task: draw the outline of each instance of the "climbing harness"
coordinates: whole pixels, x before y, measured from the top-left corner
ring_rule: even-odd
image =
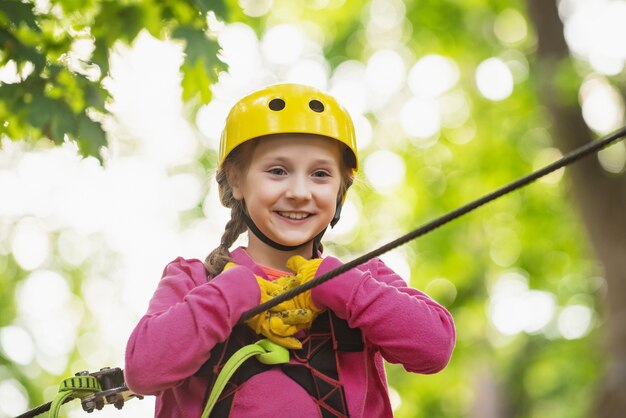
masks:
[[[421,226],[398,238],[376,249],[346,263],[302,285],[296,287],[263,303],[245,312],[240,319],[239,324],[250,318],[321,284],[395,248],[421,236],[506,194],[526,186],[536,180],[566,166],[575,162],[584,157],[602,149],[622,138],[626,137],[626,126],[601,139],[591,142],[574,150],[558,160],[526,176],[512,182],[486,195]],[[134,397],[143,398],[129,391],[123,381],[123,374],[119,368],[107,369],[89,375],[96,376],[101,386],[102,391],[98,391],[82,398],[83,408],[89,412],[110,403],[123,406],[123,402],[109,400],[108,396],[119,395],[123,401]],[[49,410],[53,402],[49,402],[14,418],[31,418]],[[113,385],[109,382],[103,384],[104,377],[110,374],[119,376]],[[69,399],[80,398],[77,392],[57,402],[61,404]],[[86,399],[92,401],[86,409]]]
[[[254,356],[260,363],[268,365],[284,364],[289,362],[289,351],[285,348],[266,339],[262,339],[255,343],[244,346],[235,352],[224,365],[217,376],[211,392],[204,408],[201,418],[208,418],[220,395],[232,376],[245,361]]]
[[[349,418],[345,395],[338,371],[338,352],[352,352],[363,351],[364,347],[361,332],[358,328],[350,328],[345,320],[339,318],[329,310],[316,319],[302,340],[302,348],[298,350],[288,350],[283,348],[287,356],[285,361],[276,361],[270,362],[257,356],[258,362],[250,360],[245,364],[245,368],[236,368],[259,352],[259,336],[246,326],[237,325],[227,340],[219,344],[212,350],[208,360],[196,373],[195,377],[205,377],[208,381],[205,412],[212,411],[213,415],[203,415],[202,418],[217,418],[228,417],[236,393],[247,380],[258,374],[269,370],[273,367],[279,367],[283,373],[301,386],[317,404],[323,418]],[[289,358],[295,359],[290,363]]]

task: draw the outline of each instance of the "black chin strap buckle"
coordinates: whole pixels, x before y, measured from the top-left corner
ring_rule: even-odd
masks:
[[[340,218],[342,207],[342,203],[340,199],[337,203],[335,213],[330,223],[331,228],[333,228],[339,220]]]

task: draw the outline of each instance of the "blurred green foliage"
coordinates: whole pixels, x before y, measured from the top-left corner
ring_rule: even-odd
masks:
[[[395,364],[388,367],[390,385],[400,396],[401,402],[395,414],[399,418],[476,416],[486,393],[500,393],[501,416],[521,418],[558,417],[587,418],[597,382],[604,371],[601,337],[603,286],[596,278],[602,274],[590,250],[579,216],[571,201],[568,176],[556,183],[540,182],[478,210],[400,249],[410,264],[412,286],[427,290],[455,316],[458,344],[449,367],[435,376],[412,375]],[[60,144],[66,135],[78,142],[82,155],[98,155],[99,148],[107,143],[96,114],[106,112],[108,94],[101,84],[107,73],[109,52],[117,42],[130,43],[143,28],[158,38],[172,37],[186,41],[182,86],[184,99],[206,104],[211,98],[210,87],[222,65],[216,57],[219,47],[206,33],[206,14],[210,9],[228,22],[244,21],[261,34],[268,25],[288,21],[313,20],[326,34],[325,54],[332,67],[347,59],[366,61],[372,51],[362,22],[368,12],[367,3],[355,0],[331,2],[324,8],[309,7],[306,2],[275,0],[274,9],[291,11],[260,18],[246,17],[235,1],[52,1],[49,12],[36,12],[32,3],[4,0],[0,4],[0,66],[13,59],[21,72],[31,62],[33,72],[18,83],[0,87],[0,118],[3,131],[9,138],[36,141],[44,136]],[[361,224],[349,245],[325,244],[335,253],[347,260],[532,171],[541,153],[551,146],[548,119],[537,99],[532,71],[515,85],[514,94],[499,103],[487,100],[478,93],[473,77],[476,66],[484,59],[516,52],[530,63],[536,46],[533,31],[518,45],[503,45],[493,33],[494,20],[504,9],[514,9],[525,15],[524,2],[505,0],[415,0],[406,2],[406,45],[416,57],[434,53],[450,57],[458,64],[461,76],[459,87],[470,105],[470,117],[461,128],[443,128],[436,144],[427,148],[407,138],[390,148],[406,161],[406,180],[393,196],[377,194],[361,177],[351,192],[358,196]],[[581,339],[569,340],[549,331],[502,336],[489,321],[490,288],[502,274],[511,271],[522,272],[528,279],[529,288],[550,292],[561,307],[583,298],[596,313],[592,331]],[[59,379],[44,372],[12,364],[0,353],[0,378],[15,377],[27,388],[32,406],[47,400],[41,390]],[[9,255],[0,262],[0,327],[10,324],[15,315],[15,287],[25,275]],[[92,78],[68,67],[64,60],[76,39],[93,39],[95,47],[90,63],[99,68],[99,76]],[[577,90],[582,74],[566,73],[562,81],[569,92]],[[389,138],[380,135],[362,153],[363,159]],[[458,141],[463,129],[475,130],[472,141]],[[517,246],[509,258],[496,255],[508,246]],[[454,288],[442,284],[440,277],[448,280]]]
[[[206,15],[210,11],[223,18],[227,8],[221,0],[151,1],[97,1],[67,0],[44,2],[24,2],[17,0],[1,0],[0,5],[0,67],[10,62],[15,63],[20,80],[16,83],[4,84],[0,90],[0,133],[10,138],[36,142],[44,137],[59,145],[68,139],[76,142],[81,155],[101,158],[100,149],[108,144],[101,124],[110,96],[101,83],[108,76],[110,51],[118,43],[130,44],[143,28],[158,39],[179,39],[185,43],[185,60],[181,67],[184,100],[195,100],[206,104],[211,98],[210,86],[217,80],[217,73],[226,67],[217,57],[218,49],[216,40],[210,36]],[[86,61],[77,50],[79,41],[89,41],[93,50]]]

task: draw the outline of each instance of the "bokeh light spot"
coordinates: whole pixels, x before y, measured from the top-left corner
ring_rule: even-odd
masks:
[[[442,56],[433,54],[424,56],[413,65],[408,74],[408,83],[409,87],[415,96],[419,97],[432,98],[438,97],[455,86],[459,79],[459,70],[455,62],[449,58]]]
[[[437,134],[441,127],[441,116],[438,105],[435,101],[412,98],[405,103],[400,112],[400,123],[403,130],[409,135],[416,138],[427,138]]]
[[[389,398],[391,405],[393,411],[395,411],[401,406],[402,402],[401,396],[400,395],[396,389],[391,386],[388,387],[389,394]]]
[[[486,98],[493,101],[498,101],[503,100],[510,96],[513,90],[514,82],[512,72],[504,62],[497,58],[489,58],[478,65],[475,76],[477,86],[481,94]]]
[[[489,316],[492,323],[499,332],[505,335],[514,335],[521,332],[536,333],[548,325],[555,315],[556,305],[554,295],[548,292],[528,289],[528,278],[517,272],[507,272],[501,276],[491,289],[489,304]]]
[[[368,60],[366,70],[366,79],[370,87],[374,93],[389,96],[399,91],[404,83],[406,71],[404,61],[398,53],[389,49],[376,51]]]
[[[444,306],[449,306],[453,303],[457,296],[457,289],[455,285],[449,280],[445,278],[436,278],[428,283],[425,288],[425,292],[435,300],[439,303]]]
[[[411,269],[406,257],[404,253],[401,249],[395,249],[380,256],[381,260],[408,283],[410,283],[411,279]]]
[[[405,16],[406,7],[402,1],[398,0],[372,0],[370,4],[370,19],[372,24],[383,30],[390,30],[395,28],[400,25]]]
[[[527,28],[527,22],[521,13],[514,9],[509,8],[502,11],[497,17],[494,23],[494,32],[499,40],[505,44],[515,44],[521,42],[526,38],[528,29]]]
[[[366,72],[366,68],[363,63],[353,60],[349,60],[341,63],[335,70],[332,76],[330,93],[341,103],[345,106],[352,115],[363,114],[369,111],[367,87],[365,79]]]
[[[14,232],[11,247],[13,255],[17,263],[25,270],[33,270],[40,266],[49,257],[50,248],[48,234],[39,221],[32,218],[24,218],[18,222]]]
[[[8,379],[0,381],[0,415],[10,417],[16,416],[23,413],[28,406],[28,396],[24,387],[15,379]]]
[[[558,328],[561,335],[567,339],[577,339],[586,335],[589,331],[591,327],[593,316],[593,312],[589,307],[582,305],[571,305],[564,308],[560,313],[558,319]]]
[[[251,17],[260,17],[266,14],[270,11],[273,4],[273,0],[238,0],[239,5],[245,14]]]
[[[300,29],[293,25],[289,24],[279,24],[267,30],[264,35],[261,42],[261,50],[268,61],[275,64],[290,64],[296,61],[301,55],[304,49],[304,44],[305,40],[304,35]]]
[[[312,86],[325,91],[328,83],[329,70],[327,64],[322,60],[307,59],[305,60],[299,60],[291,66],[285,81]]]
[[[257,66],[261,64],[261,59],[259,41],[256,34],[252,28],[245,24],[237,22],[228,25],[218,34],[218,42],[222,49],[221,56],[222,60],[229,65],[229,73],[230,73],[245,79],[251,76],[255,69],[249,66]]]
[[[32,362],[34,357],[35,351],[33,341],[29,334],[22,327],[11,325],[0,329],[0,346],[10,361],[14,362],[21,365],[26,365]]]
[[[391,192],[402,183],[405,175],[405,164],[403,159],[394,152],[386,150],[379,150],[369,155],[364,162],[364,172],[370,184],[381,194],[387,194]]]
[[[588,126],[595,131],[603,134],[611,131],[623,125],[625,108],[620,95],[606,80],[598,78],[589,78],[582,83],[580,90],[580,97],[582,108],[583,117]]]
[[[562,153],[557,148],[549,147],[538,152],[533,160],[533,170],[538,170],[558,160],[563,157]],[[554,185],[560,182],[564,174],[564,170],[565,169],[561,168],[545,176],[538,180],[541,183]]]
[[[626,164],[626,145],[622,142],[618,142],[598,152],[598,159],[605,170],[612,173],[618,174],[624,171]]]

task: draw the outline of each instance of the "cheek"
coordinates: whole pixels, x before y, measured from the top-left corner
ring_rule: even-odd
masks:
[[[271,182],[257,182],[248,189],[249,194],[254,197],[254,200],[260,203],[265,204],[270,204],[279,199],[282,193],[280,186],[275,183],[270,181]]]
[[[320,195],[325,205],[334,208],[336,205],[340,187],[339,183],[331,187],[327,187]]]

